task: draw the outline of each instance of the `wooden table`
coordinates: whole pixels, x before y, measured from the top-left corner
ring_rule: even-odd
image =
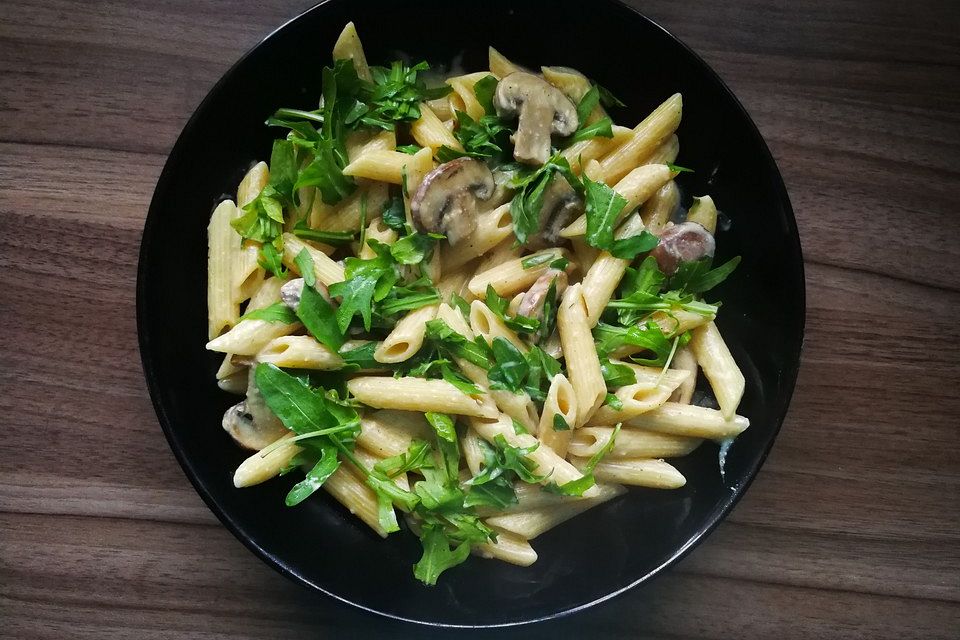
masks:
[[[799,222],[807,264],[808,319],[803,365],[791,411],[771,456],[747,496],[707,542],[655,583],[560,623],[499,633],[498,637],[731,638],[943,638],[960,636],[960,340],[960,244],[956,239],[960,204],[960,4],[950,1],[753,2],[702,3],[647,0],[635,3],[701,53],[731,86],[760,126],[784,174]],[[253,556],[218,523],[189,485],[161,434],[145,388],[136,344],[134,282],[142,223],[159,171],[186,118],[229,65],[270,30],[309,6],[312,0],[111,2],[5,0],[0,6],[0,356],[0,636],[12,638],[189,638],[421,637],[434,634],[362,615],[286,581]]]

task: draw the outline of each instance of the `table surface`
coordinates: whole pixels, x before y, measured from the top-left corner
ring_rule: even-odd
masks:
[[[499,633],[498,638],[534,638],[563,632],[572,637],[657,638],[947,638],[960,632],[960,349],[956,335],[960,303],[960,246],[955,240],[960,178],[960,3],[927,1],[769,2],[745,0],[705,3],[648,0],[641,8],[699,52],[731,86],[756,121],[780,165],[797,215],[806,261],[808,306],[806,346],[794,400],[777,444],[749,493],[711,537],[671,571],[643,588],[564,621]],[[191,112],[229,65],[270,30],[309,6],[311,1],[3,1],[0,5],[0,401],[3,411],[0,472],[0,637],[23,638],[190,638],[421,637],[435,634],[361,614],[290,583],[249,553],[208,511],[181,471],[162,436],[143,381],[136,340],[134,289],[138,247],[147,206],[166,155]]]

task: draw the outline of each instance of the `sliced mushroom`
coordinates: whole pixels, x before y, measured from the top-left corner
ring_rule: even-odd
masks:
[[[651,251],[651,255],[655,258],[661,271],[668,275],[673,275],[677,270],[681,262],[695,261],[705,257],[713,257],[715,250],[715,239],[703,226],[695,222],[685,222],[665,227],[660,235],[659,244]]]
[[[517,310],[518,315],[541,319],[546,296],[552,283],[556,281],[556,291],[558,300],[568,285],[568,280],[566,272],[556,269],[549,269],[535,281],[533,285],[524,293]]]
[[[556,246],[560,239],[560,232],[572,221],[584,213],[584,203],[582,199],[563,176],[555,175],[548,185],[544,192],[538,225],[539,231],[528,239],[527,246],[536,249],[545,247]]]
[[[464,157],[440,165],[425,176],[411,201],[411,210],[413,221],[421,231],[444,234],[450,244],[454,245],[474,231],[477,225],[477,201],[487,201],[493,194],[496,186],[492,172],[483,162]]]
[[[515,146],[514,157],[517,161],[532,164],[545,164],[549,158],[551,150],[551,135],[567,136],[574,133],[579,125],[576,107],[560,90],[541,78],[530,73],[518,72],[505,76],[497,86],[493,101],[498,115],[503,118],[519,116],[518,127],[512,138]]]
[[[280,297],[282,302],[295,312],[298,308],[304,285],[304,278],[297,278],[289,281],[282,285],[280,289]]]
[[[251,369],[248,381],[247,399],[230,408],[225,412],[222,422],[223,427],[240,446],[253,450],[260,450],[277,440],[288,432],[284,427],[281,421],[274,415],[266,405],[255,383],[253,369]]]

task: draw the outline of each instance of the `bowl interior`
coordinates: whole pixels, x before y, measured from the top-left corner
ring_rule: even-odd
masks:
[[[804,289],[801,257],[795,224],[779,173],[754,125],[729,91],[700,59],[658,26],[616,2],[557,1],[542,3],[496,0],[458,5],[432,0],[415,3],[331,0],[304,14],[268,38],[225,75],[190,120],[170,156],[156,190],[143,238],[138,289],[138,318],[144,367],[160,421],[180,462],[208,504],[241,540],[286,574],[347,601],[384,614],[433,624],[492,625],[530,621],[572,610],[623,590],[669,564],[715,525],[749,483],[769,449],[785,413],[796,374],[803,331]],[[385,64],[399,53],[441,64],[461,55],[466,70],[485,69],[488,44],[525,66],[564,65],[578,68],[621,98],[629,106],[612,111],[615,122],[632,126],[670,94],[682,91],[684,104],[679,164],[696,169],[678,179],[687,195],[709,192],[733,224],[718,235],[718,261],[741,254],[743,264],[715,295],[725,301],[718,322],[748,381],[741,411],[753,424],[728,453],[725,481],[718,470],[716,445],[708,443],[676,464],[689,481],[682,490],[666,492],[637,489],[534,540],[540,561],[526,569],[476,558],[445,574],[435,588],[424,588],[411,577],[411,566],[420,555],[416,538],[403,532],[383,541],[323,493],[294,509],[282,505],[289,481],[279,480],[241,491],[232,487],[232,471],[245,456],[219,426],[223,411],[237,399],[220,391],[213,380],[219,358],[206,351],[206,222],[215,202],[233,192],[244,171],[256,160],[267,159],[275,131],[263,126],[264,119],[278,106],[314,108],[320,93],[320,71],[342,26],[351,19],[356,23],[371,63]]]

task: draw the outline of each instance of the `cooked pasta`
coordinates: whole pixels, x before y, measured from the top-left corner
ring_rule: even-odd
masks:
[[[428,80],[426,63],[370,66],[355,25],[349,22],[333,46],[333,62],[324,72],[321,105],[279,109],[268,123],[289,130],[237,185],[236,200],[219,202],[208,224],[208,349],[221,358],[210,363],[221,389],[246,396],[226,411],[222,425],[232,439],[253,453],[234,470],[235,487],[250,487],[287,474],[299,475],[285,499],[294,508],[321,487],[381,537],[407,526],[423,543],[423,558],[413,566],[416,579],[435,585],[441,572],[476,555],[527,567],[538,559],[531,541],[553,526],[627,492],[623,485],[678,490],[687,480],[668,460],[733,439],[750,425],[738,412],[746,383],[715,322],[719,307],[703,297],[733,271],[739,259],[713,267],[718,202],[703,194],[685,211],[677,132],[683,110],[680,93],[670,97],[633,128],[612,123],[620,104],[578,70],[551,66],[521,67],[490,47],[488,69]],[[720,410],[691,403],[713,401],[695,388],[701,369]]]

